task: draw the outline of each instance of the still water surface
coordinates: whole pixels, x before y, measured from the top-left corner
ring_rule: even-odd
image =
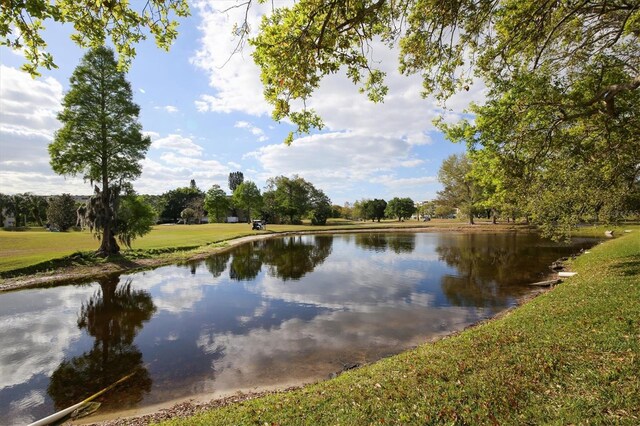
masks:
[[[416,345],[435,336],[455,331],[516,304],[516,300],[533,290],[526,284],[543,279],[552,261],[595,244],[595,240],[576,240],[570,245],[554,244],[532,235],[502,234],[403,233],[289,237],[250,243],[202,261],[102,279],[92,283],[23,290],[0,295],[0,413],[3,424],[25,424],[80,401],[133,371],[135,375],[105,397],[101,410],[115,410],[152,404],[196,394],[323,379],[351,364],[365,364]]]

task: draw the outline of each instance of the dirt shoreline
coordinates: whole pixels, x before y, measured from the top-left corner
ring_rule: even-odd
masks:
[[[335,229],[299,231],[275,232],[253,235],[226,240],[211,245],[198,248],[198,252],[186,258],[171,255],[164,257],[140,259],[117,263],[112,262],[100,265],[88,266],[71,266],[34,274],[7,278],[0,280],[0,292],[9,291],[33,287],[55,285],[64,282],[83,282],[107,275],[150,269],[177,263],[203,259],[211,255],[228,251],[242,244],[253,241],[290,236],[304,235],[371,233],[418,233],[437,232],[460,233],[483,232],[533,232],[529,228],[509,226],[483,225],[461,225],[442,227],[412,227],[402,228],[398,227],[380,228],[345,229]],[[219,244],[225,244],[222,248]]]

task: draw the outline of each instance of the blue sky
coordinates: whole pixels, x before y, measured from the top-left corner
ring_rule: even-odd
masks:
[[[465,151],[463,146],[450,143],[433,127],[432,120],[442,113],[447,121],[458,121],[470,101],[482,102],[484,94],[483,84],[475,84],[470,91],[450,99],[445,111],[432,99],[420,98],[421,84],[419,76],[400,76],[397,71],[397,52],[375,43],[372,56],[388,74],[389,94],[383,104],[372,104],[340,73],[327,77],[308,104],[319,112],[326,125],[324,131],[297,138],[290,147],[282,144],[286,134],[294,128],[290,124],[272,121],[268,104],[263,100],[258,68],[252,62],[250,46],[228,59],[235,44],[231,31],[233,23],[241,20],[242,9],[221,13],[217,8],[228,7],[230,3],[213,0],[191,3],[192,16],[181,21],[178,38],[168,53],[156,48],[152,38],[136,46],[137,53],[127,77],[132,85],[135,100],[141,107],[140,122],[153,141],[143,165],[143,173],[133,186],[139,193],[158,194],[180,186],[187,186],[192,178],[203,191],[217,183],[226,190],[228,173],[239,170],[262,189],[268,177],[298,174],[326,192],[335,204],[366,198],[410,197],[417,201],[432,199],[440,188],[436,175],[442,160],[451,154]],[[72,72],[84,52],[69,39],[70,27],[47,22],[46,39],[59,69],[42,71],[42,77],[35,80],[18,69],[25,59],[18,53],[0,47],[0,193],[32,192],[43,195],[64,193],[91,194],[91,186],[80,179],[58,176],[50,169],[47,147],[60,125],[55,118]],[[249,15],[251,27],[256,30],[261,14],[269,12],[270,5],[253,5]]]

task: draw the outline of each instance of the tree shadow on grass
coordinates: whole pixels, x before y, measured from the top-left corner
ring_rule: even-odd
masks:
[[[625,257],[621,262],[614,265],[613,268],[619,270],[622,275],[629,276],[635,276],[640,275],[640,254],[635,254],[630,256]]]

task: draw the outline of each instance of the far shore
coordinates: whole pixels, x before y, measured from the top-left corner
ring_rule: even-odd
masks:
[[[463,233],[482,232],[536,232],[531,227],[524,225],[480,223],[474,225],[448,222],[437,224],[414,222],[415,226],[405,222],[388,222],[380,226],[366,226],[371,223],[364,223],[359,227],[329,226],[322,229],[313,229],[274,231],[268,226],[266,232],[224,240],[215,243],[202,246],[187,252],[179,252],[139,259],[126,260],[127,251],[122,252],[124,258],[93,265],[67,266],[50,270],[7,278],[0,280],[0,292],[39,286],[48,286],[71,282],[83,282],[107,275],[149,269],[172,264],[203,259],[217,253],[228,251],[239,245],[253,241],[290,236],[305,235],[373,233],[459,232]]]

